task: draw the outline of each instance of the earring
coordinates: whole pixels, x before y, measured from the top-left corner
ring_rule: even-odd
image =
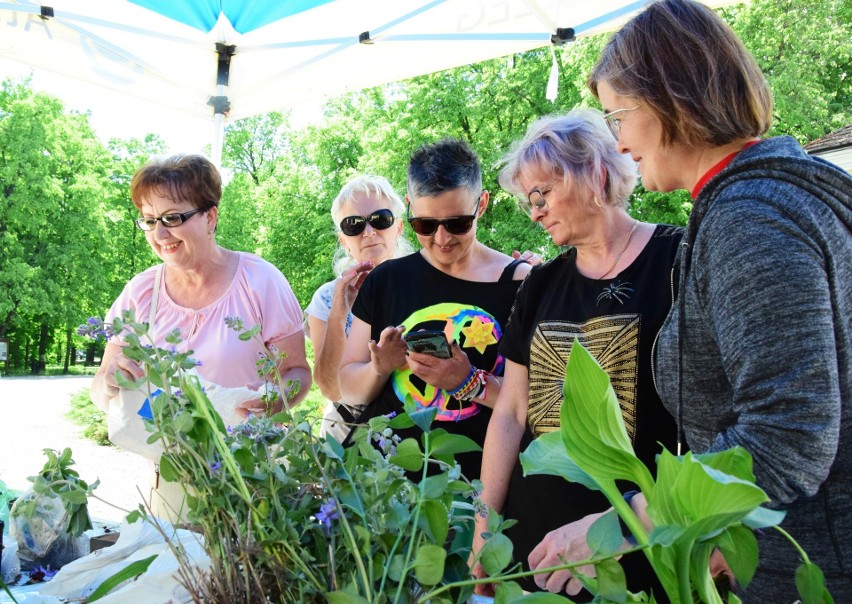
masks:
[[[211,240],[212,240],[212,231],[209,231],[208,234],[208,239]]]
[[[599,200],[597,196],[594,196],[594,203],[600,208],[602,208],[603,207]]]

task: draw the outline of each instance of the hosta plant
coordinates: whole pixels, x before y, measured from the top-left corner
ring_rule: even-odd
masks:
[[[526,473],[556,474],[602,492],[613,505],[614,511],[601,517],[589,530],[588,542],[595,554],[596,579],[576,573],[599,602],[649,601],[645,595],[627,595],[623,573],[614,557],[624,553],[621,530],[615,514],[621,517],[638,543],[629,555],[646,555],[671,602],[683,604],[694,602],[716,603],[740,601],[734,593],[721,593],[710,574],[709,559],[715,548],[721,550],[739,585],[747,586],[756,569],[758,558],[757,543],[753,529],[780,530],[798,550],[803,562],[795,575],[803,604],[832,603],[820,570],[779,526],[785,514],[762,507],[770,499],[755,483],[750,453],[739,447],[717,453],[676,456],[664,449],[660,454],[656,479],[633,452],[609,378],[583,346],[575,341],[567,363],[560,431],[544,434],[520,456]],[[647,498],[647,515],[655,527],[649,534],[616,486],[616,480],[632,482]]]

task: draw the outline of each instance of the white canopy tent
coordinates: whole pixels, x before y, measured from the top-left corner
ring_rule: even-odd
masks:
[[[423,74],[553,44],[563,44],[577,37],[613,29],[644,6],[642,0],[353,0],[49,0],[44,6],[27,0],[0,1],[0,57],[71,77],[82,86],[104,87],[155,103],[166,110],[207,117],[214,122],[213,159],[219,164],[223,122]]]

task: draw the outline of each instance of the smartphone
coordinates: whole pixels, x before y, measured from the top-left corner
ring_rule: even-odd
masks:
[[[450,346],[443,331],[433,330],[420,330],[422,331],[409,332],[403,337],[407,344],[409,350],[420,353],[428,354],[443,359],[448,359],[452,357]]]

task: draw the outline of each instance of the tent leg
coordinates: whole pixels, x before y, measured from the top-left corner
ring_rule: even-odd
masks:
[[[217,169],[221,170],[224,129],[224,116],[221,112],[214,115],[214,131],[211,150],[211,160]]]

